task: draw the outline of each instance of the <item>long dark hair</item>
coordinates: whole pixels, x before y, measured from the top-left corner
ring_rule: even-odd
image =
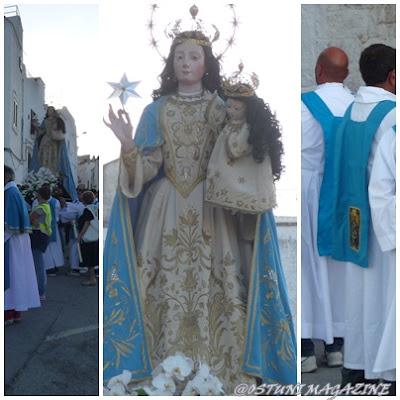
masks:
[[[175,75],[173,66],[175,49],[181,42],[175,40],[171,46],[169,54],[164,68],[160,75],[161,84],[159,89],[153,91],[152,97],[155,101],[162,96],[177,92],[178,84]],[[202,46],[205,56],[205,73],[202,79],[202,88],[212,92],[219,90],[221,82],[220,73],[220,66],[219,62],[212,52],[211,46]],[[180,34],[177,38],[182,36],[186,39],[192,39],[209,40],[200,31],[187,31]]]
[[[284,152],[281,137],[281,130],[279,122],[274,113],[271,112],[269,105],[256,95],[248,97],[230,97],[243,102],[246,106],[246,120],[250,127],[248,143],[252,145],[252,155],[255,161],[260,163],[265,159],[266,155],[270,156],[273,176],[275,181],[280,179],[281,174],[283,170],[281,159]]]
[[[65,123],[61,117],[60,118],[59,114],[53,106],[49,106],[46,111],[45,119],[49,118],[49,111],[48,113],[49,108],[53,109],[54,111],[54,116],[56,119],[56,128],[57,130],[61,130],[64,134],[66,132]]]

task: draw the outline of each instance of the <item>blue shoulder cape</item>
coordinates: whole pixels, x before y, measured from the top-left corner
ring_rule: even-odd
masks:
[[[32,231],[28,210],[24,198],[15,184],[16,183],[11,183],[6,189],[4,193],[4,219],[5,227],[9,232],[14,234],[29,233]],[[5,269],[4,280],[4,290],[8,289],[10,285],[9,262],[9,243],[7,240],[4,244],[4,263]]]
[[[162,176],[162,167],[159,175],[146,185],[141,194],[137,198],[129,199],[118,189],[113,203],[104,250],[104,283],[103,316],[104,320],[103,371],[105,381],[127,369],[131,371],[134,381],[150,377],[153,369],[146,341],[137,276],[134,233],[143,194],[149,185]],[[296,344],[294,328],[288,301],[287,291],[280,258],[275,221],[271,211],[258,216],[257,230],[252,261],[252,274],[250,282],[246,328],[246,341],[242,367],[244,372],[257,376],[267,383],[296,384]],[[163,98],[146,107],[137,129],[134,141],[143,152],[163,144],[163,139],[158,118]]]

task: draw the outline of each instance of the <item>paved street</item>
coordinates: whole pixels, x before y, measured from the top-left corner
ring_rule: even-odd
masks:
[[[79,284],[82,278],[69,276],[48,277],[47,299],[41,308],[30,310],[22,315],[22,322],[5,328],[5,395],[98,395],[98,373],[98,287],[83,287]]]

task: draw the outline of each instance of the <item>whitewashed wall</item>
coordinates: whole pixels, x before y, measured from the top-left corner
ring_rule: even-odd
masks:
[[[352,91],[357,90],[359,86],[363,84],[361,76],[358,71],[358,62],[361,51],[370,45],[376,43],[383,43],[390,46],[395,47],[395,33],[396,11],[395,5],[381,4],[356,5],[344,4],[329,4],[319,5],[302,5],[302,38],[301,43],[302,61],[302,90],[308,90],[314,87],[314,67],[318,56],[323,49],[330,46],[340,47],[348,54],[350,61],[350,74],[345,83]]]
[[[23,127],[24,153],[24,159],[27,160],[28,156],[32,156],[34,143],[37,136],[31,134],[31,110],[36,113],[39,124],[41,123],[44,118],[46,107],[44,106],[45,96],[45,85],[41,78],[32,78],[24,77],[24,113],[23,117],[24,121]],[[28,162],[24,162],[23,169],[23,176],[25,177],[28,172]]]
[[[4,163],[14,169],[17,183],[21,182],[24,177],[23,142],[23,124],[24,106],[23,102],[24,94],[24,67],[22,62],[23,52],[23,31],[20,19],[18,15],[4,18],[4,150]],[[13,127],[13,104],[14,98],[18,105],[18,114],[17,127]]]
[[[90,157],[90,155],[84,155],[82,156],[78,156],[78,184],[84,184],[86,188],[91,189],[99,189],[99,157]]]

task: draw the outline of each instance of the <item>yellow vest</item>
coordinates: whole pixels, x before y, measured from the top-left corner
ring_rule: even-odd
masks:
[[[45,217],[44,222],[40,223],[39,224],[39,229],[40,231],[48,236],[51,236],[52,232],[51,224],[52,220],[51,211],[50,205],[47,203],[42,203],[38,205],[33,209],[33,213],[36,209],[42,209],[43,212]]]

